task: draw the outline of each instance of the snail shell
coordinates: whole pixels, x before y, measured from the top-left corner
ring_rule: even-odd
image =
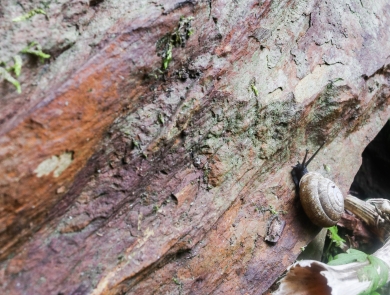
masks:
[[[341,217],[344,210],[344,199],[340,190],[332,181],[315,172],[309,172],[301,178],[299,185],[299,193],[302,205],[305,212],[313,223],[322,227],[329,227],[335,225]]]

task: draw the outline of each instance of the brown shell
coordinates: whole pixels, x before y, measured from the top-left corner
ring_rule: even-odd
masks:
[[[329,227],[335,225],[341,217],[341,216],[344,211],[344,199],[340,190],[332,181],[315,172],[310,172],[305,174],[300,181],[299,188],[300,199],[305,212],[313,223],[322,227]]]

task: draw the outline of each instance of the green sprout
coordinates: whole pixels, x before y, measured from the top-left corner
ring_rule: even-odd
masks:
[[[163,68],[165,71],[168,67],[168,66],[172,59],[172,43],[169,43],[168,48],[166,52],[163,56]]]
[[[22,60],[20,56],[18,55],[14,55],[16,56],[13,56],[14,61],[14,65],[11,67],[7,68],[7,71],[10,72],[10,71],[14,71],[16,77],[19,77],[21,73],[22,64]]]
[[[158,120],[163,126],[165,122],[164,117],[162,113],[159,113],[158,116]]]
[[[346,247],[345,240],[340,237],[338,233],[338,229],[337,226],[333,226],[326,229],[328,229],[328,235],[330,239],[330,242],[328,246],[324,252],[324,257],[325,257],[327,261],[330,261],[334,260],[333,255],[338,252],[337,248],[343,249]]]
[[[166,71],[173,57],[172,51],[173,47],[177,47],[179,46],[184,47],[187,40],[193,33],[193,31],[191,28],[191,21],[195,18],[191,17],[185,18],[181,16],[178,26],[173,32],[166,35],[157,42],[156,47],[158,54],[162,59],[162,70]]]
[[[269,208],[270,213],[274,215],[278,214],[278,213],[272,205],[270,205]]]
[[[332,171],[331,170],[330,166],[329,166],[325,164],[323,164],[324,169],[328,172]]]
[[[182,286],[180,285],[182,284],[178,278],[174,277],[172,279],[176,285]]]
[[[5,68],[1,67],[0,68],[0,76],[5,80],[14,85],[16,89],[19,94],[21,93],[21,87],[19,82],[13,77],[11,75]]]
[[[338,230],[337,226],[331,226],[333,227],[329,227],[328,230],[330,234],[330,238],[332,242],[336,244],[337,247],[341,248],[342,246],[345,242],[345,240],[341,238],[338,234]]]
[[[371,281],[369,287],[364,291],[359,294],[368,295],[373,293],[377,289],[381,287],[386,284],[388,278],[389,268],[387,264],[382,260],[376,257],[354,249],[348,249],[347,253],[343,253],[335,256],[335,259],[327,264],[333,266],[346,264],[354,262],[364,262],[368,260],[370,264],[364,267],[358,271],[358,277],[359,281]]]
[[[14,61],[14,65],[8,68],[0,67],[0,76],[5,80],[14,85],[16,89],[19,94],[21,93],[21,87],[19,82],[13,76],[12,78],[11,72],[13,71],[16,77],[19,77],[21,73],[22,64],[22,60],[20,56],[18,55],[13,56]],[[0,64],[6,65],[3,61]]]
[[[38,14],[42,14],[46,15],[46,12],[42,9],[38,8],[34,8],[36,9],[33,9],[27,13],[11,20],[14,22],[18,22],[27,20]]]
[[[50,55],[43,52],[42,49],[41,45],[37,42],[33,41],[35,42],[31,42],[27,47],[22,50],[21,49],[21,53],[31,54],[36,56],[39,57],[42,62],[43,62],[44,59],[46,59],[50,58]]]
[[[180,19],[179,24],[177,28],[173,33],[171,37],[172,43],[176,46],[180,45],[184,46],[186,42],[186,41],[193,33],[193,31],[191,27],[191,22],[194,18],[195,17],[190,17],[186,18],[182,16]]]
[[[257,98],[258,96],[258,90],[254,83],[253,83],[250,85],[251,89]]]
[[[141,149],[140,144],[139,142],[134,139],[133,138],[133,142],[132,140],[134,146],[138,149]]]

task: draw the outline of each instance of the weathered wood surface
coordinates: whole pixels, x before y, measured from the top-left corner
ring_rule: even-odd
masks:
[[[311,165],[311,169],[327,175],[346,193],[360,164],[362,150],[378,132],[390,116],[389,99],[390,6],[388,1],[218,1],[113,1],[105,1],[68,3],[61,1],[46,7],[48,18],[40,14],[24,23],[12,23],[11,19],[38,5],[38,1],[22,2],[25,11],[15,3],[1,3],[2,32],[1,51],[6,63],[34,37],[53,58],[45,65],[35,63],[25,56],[21,80],[23,92],[19,96],[8,82],[2,82],[0,102],[0,243],[1,251],[0,289],[3,294],[258,294],[265,292],[319,230],[308,221],[296,198],[290,175],[291,165],[301,158],[306,147],[312,150],[326,139],[328,145]],[[193,32],[184,46],[172,48],[173,58],[166,72],[160,73],[162,58],[155,52],[158,41],[176,30],[181,16],[195,18],[191,23]],[[271,213],[255,210],[269,207],[288,212],[282,218],[287,222],[283,234],[276,245],[265,244],[266,223]],[[331,168],[330,173],[324,170],[323,163]]]

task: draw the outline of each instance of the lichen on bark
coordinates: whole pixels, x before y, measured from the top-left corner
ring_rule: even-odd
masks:
[[[324,172],[324,164],[333,167],[327,174],[346,193],[360,164],[360,155],[368,141],[374,137],[389,117],[389,34],[386,1],[378,1],[373,4],[344,0],[328,3],[317,1],[184,1],[164,1],[160,3],[106,0],[90,7],[87,2],[76,3],[74,9],[67,10],[69,3],[57,3],[45,9],[50,21],[62,19],[68,33],[75,29],[80,33],[70,43],[62,42],[56,27],[50,28],[43,14],[32,17],[34,37],[54,32],[41,46],[55,58],[45,65],[36,64],[22,72],[21,80],[24,96],[19,96],[5,84],[1,84],[0,133],[0,201],[1,291],[5,294],[35,293],[96,294],[205,293],[252,294],[265,292],[319,230],[309,222],[298,204],[290,174],[291,165],[300,159],[306,147],[312,149],[326,139],[326,147],[311,165],[314,172]],[[165,36],[172,36],[181,20],[191,18],[191,34],[183,47],[172,47],[172,59],[164,70],[155,45]],[[265,244],[266,224],[271,213],[255,209],[269,206],[286,212],[284,232],[275,245]],[[51,173],[37,175],[34,171],[44,160],[72,153],[72,162],[56,177]],[[13,4],[3,5],[13,18],[23,13]],[[12,29],[2,43],[13,39],[17,31]],[[6,48],[18,50],[22,42]],[[256,91],[251,88],[255,80]]]

